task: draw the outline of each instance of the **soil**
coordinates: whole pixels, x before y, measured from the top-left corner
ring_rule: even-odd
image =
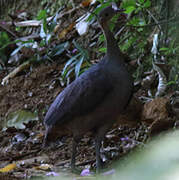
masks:
[[[9,128],[5,131],[1,131],[0,136],[0,150],[1,164],[0,168],[12,163],[16,163],[17,167],[13,174],[10,174],[10,178],[24,178],[24,176],[31,177],[39,175],[39,173],[42,175],[47,173],[39,167],[44,163],[49,165],[48,170],[51,171],[61,171],[65,172],[69,175],[72,137],[66,136],[53,144],[49,148],[45,149],[42,148],[42,144],[44,135],[44,127],[42,123],[45,114],[48,108],[59,92],[63,91],[63,87],[61,87],[59,79],[63,65],[54,62],[52,63],[40,64],[22,72],[15,77],[9,80],[8,84],[4,86],[0,85],[0,109],[1,125],[2,125],[9,113],[24,109],[33,112],[37,111],[39,116],[39,121],[26,124],[26,128],[21,130],[13,128]],[[105,139],[103,146],[105,150],[103,154],[103,160],[108,166],[113,161],[119,158],[133,149],[146,139],[145,128],[142,124],[135,128],[129,128],[118,126],[110,130]],[[91,135],[85,135],[80,144],[77,159],[77,165],[83,168],[89,167],[93,169],[95,168],[95,154],[94,141]],[[8,73],[2,72],[0,75],[1,79],[5,77]],[[24,140],[18,142],[18,137],[24,137]],[[32,170],[35,166],[36,171]],[[135,136],[137,132],[138,136]]]
[[[0,172],[0,179],[20,179],[45,176],[49,172],[53,174],[55,172],[70,177],[75,175],[70,173],[70,161],[72,136],[66,136],[51,145],[45,149],[42,146],[44,135],[43,119],[48,108],[55,98],[63,89],[60,83],[60,77],[64,64],[60,64],[57,62],[46,63],[48,62],[36,65],[33,65],[28,69],[21,72],[11,79],[9,81],[7,85],[0,85],[0,129],[3,129],[3,123],[11,112],[14,112],[18,110],[27,110],[33,112],[38,112],[39,121],[27,123],[25,129],[21,129],[9,128],[5,131],[0,131],[0,169],[12,163],[16,164],[16,168],[5,174]],[[102,159],[106,167],[111,168],[112,161],[113,162],[120,159],[137,147],[143,147],[148,135],[148,128],[142,123],[138,123],[136,127],[130,127],[118,125],[118,124],[109,131],[105,138],[103,145]],[[83,169],[88,168],[95,170],[95,155],[94,140],[92,135],[88,134],[83,137],[78,148],[77,163],[76,161],[77,166]],[[83,42],[84,49],[90,46],[88,45],[96,42],[96,38],[98,38],[99,34],[94,38],[97,29],[96,25],[92,25],[93,29],[85,37],[77,38],[77,42]],[[67,22],[66,18],[63,24],[60,26],[59,33],[69,26],[70,24],[74,22],[84,13],[80,11],[77,11],[78,17],[69,15]],[[65,36],[65,41],[75,38],[77,32],[71,31],[66,38]],[[0,81],[9,74],[12,70],[8,71],[0,71]],[[89,52],[91,59],[95,61],[97,58],[95,52]],[[131,119],[137,119],[138,117],[131,115]],[[95,44],[95,47],[99,47],[99,44]]]
[[[62,65],[60,64],[54,63],[52,64],[42,64],[36,67],[33,67],[31,71],[27,70],[26,72],[22,72],[14,78],[10,79],[8,84],[4,86],[0,85],[0,117],[7,117],[7,115],[11,112],[13,112],[20,109],[25,109],[30,110],[33,112],[37,110],[39,113],[41,121],[43,116],[42,111],[47,110],[49,104],[53,101],[56,96],[62,89],[59,82],[57,81],[60,76]],[[2,78],[8,73],[2,73],[1,72],[0,77]]]

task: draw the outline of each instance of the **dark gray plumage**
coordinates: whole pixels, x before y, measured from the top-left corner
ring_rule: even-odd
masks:
[[[73,134],[72,158],[71,163],[72,168],[75,168],[75,157],[77,145],[83,134],[89,131],[92,131],[95,137],[96,159],[97,171],[101,168],[100,151],[101,142],[106,133],[113,124],[119,114],[123,112],[129,101],[132,93],[133,83],[131,76],[127,71],[124,62],[124,58],[118,47],[118,46],[112,33],[109,29],[107,23],[119,10],[111,6],[102,10],[99,15],[98,20],[105,35],[107,44],[107,52],[104,58],[97,64],[92,66],[79,77],[64,89],[56,98],[50,107],[45,117],[44,122],[46,128],[46,132],[44,140],[44,144],[46,144],[53,139],[57,132],[61,137],[68,131]]]

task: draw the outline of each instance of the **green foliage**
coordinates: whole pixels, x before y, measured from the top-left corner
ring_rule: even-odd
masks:
[[[149,7],[150,2],[149,0],[145,1],[142,0],[138,1],[138,3],[134,0],[127,0],[129,1],[124,1],[122,5],[122,8],[126,9],[125,13],[130,14],[131,14],[133,11],[134,15],[131,19],[128,20],[127,24],[129,31],[128,31],[124,34],[123,35],[120,40],[120,46],[122,51],[125,52],[129,51],[134,48],[134,52],[132,52],[136,57],[145,52],[145,50],[147,43],[147,36],[149,35],[149,31],[143,27],[141,27],[147,24],[147,18],[146,20],[145,16],[139,16],[139,12],[145,11],[145,9]],[[135,53],[138,52],[137,54]]]
[[[49,24],[47,21],[47,12],[46,10],[42,10],[38,13],[37,20],[42,20],[43,24],[42,22],[41,28],[40,35],[42,39],[42,41],[40,43],[41,46],[44,46],[49,44],[52,36],[53,35],[53,31],[57,23],[56,21],[58,14],[57,12],[55,16],[53,19]]]
[[[175,73],[175,75],[173,79],[174,80],[169,81],[167,84],[168,86],[175,85],[173,86],[178,86],[179,82],[179,75]]]
[[[141,0],[136,2],[136,0],[126,0],[122,2],[121,8],[125,9],[125,13],[130,14],[133,12],[136,15],[132,17],[132,18],[128,20],[127,25],[128,31],[120,37],[120,47],[123,52],[126,53],[126,52],[132,50],[130,49],[134,49],[135,56],[137,56],[141,53],[144,53],[147,43],[147,38],[149,31],[143,27],[141,27],[147,24],[147,18],[146,20],[145,16],[140,16],[138,15],[140,11],[144,11],[151,6],[151,1],[149,0],[145,1]],[[104,3],[100,1],[102,4],[101,6],[97,7],[94,11],[95,15],[97,13],[110,4],[110,2],[106,3]],[[115,26],[115,22],[117,22],[118,17],[119,15],[115,17],[112,20],[113,23],[110,24],[110,29],[113,30]],[[102,42],[106,39],[104,39],[104,34],[99,37],[99,41]],[[105,48],[104,47],[100,47],[99,50],[101,52],[105,52]],[[136,53],[136,47],[138,51],[139,50],[137,54]]]
[[[179,88],[179,63],[177,57],[176,58],[176,59],[171,60],[169,64],[172,66],[169,76],[169,80],[167,85],[174,90],[178,90]]]
[[[124,12],[128,14],[134,12],[136,13],[142,10],[146,10],[145,9],[150,7],[151,5],[151,1],[149,0],[137,0],[139,1],[133,0],[124,0],[122,4],[122,9],[123,7],[126,11]]]
[[[7,55],[6,54],[5,49],[10,43],[10,38],[9,38],[7,33],[5,32],[0,32],[0,56],[4,64],[5,62],[6,64],[7,59]]]
[[[131,58],[132,59],[137,59],[140,57],[144,56],[149,52],[151,47],[149,46],[148,39],[149,35],[150,37],[151,29],[146,27],[146,25],[150,23],[150,16],[148,16],[148,11],[151,5],[151,1],[149,0],[141,0],[135,1],[137,0],[124,0],[122,3],[121,8],[125,8],[125,13],[129,15],[127,16],[133,15],[129,18],[125,28],[126,30],[121,36],[119,40],[119,44],[120,48],[124,53],[128,54]],[[152,68],[152,62],[151,64],[152,59],[152,55],[150,52],[147,59],[149,59],[143,63],[145,63],[145,64],[138,66],[136,71],[134,74],[135,80],[136,80],[140,79],[142,74],[142,70],[147,69],[145,70]]]
[[[176,54],[178,51],[179,53],[179,46],[176,46],[175,48],[174,42],[172,43],[170,43],[169,47],[163,47],[159,49],[161,53],[167,56],[177,55]]]
[[[10,41],[10,40],[6,32],[0,32],[0,47],[4,46],[4,45],[9,43]]]
[[[123,7],[125,9],[125,13],[128,13],[126,14],[132,13],[135,9],[136,11],[136,1],[134,0],[125,0],[127,1],[123,1],[122,5],[122,9]]]
[[[137,70],[134,75],[137,80],[142,74],[141,69],[144,71],[148,71],[152,69],[152,62],[151,64],[153,58],[151,53],[152,43],[148,41],[149,38],[154,31],[154,28],[156,31],[156,26],[152,26],[148,25],[154,22],[154,23],[162,17],[162,14],[161,16],[151,9],[151,0],[124,0],[121,7],[127,10],[124,12],[132,16],[129,19],[126,25],[126,30],[120,38],[120,42],[119,44],[122,51],[130,55],[131,59],[137,59],[142,56],[145,57],[145,61],[143,61],[142,67],[138,66]],[[158,47],[158,59],[163,56],[166,60],[166,62],[172,66],[169,79],[168,86],[172,87],[177,90],[179,87],[179,79],[178,81],[179,73],[179,60],[178,62],[179,54],[179,44],[176,37],[177,35],[177,25],[169,26],[164,25],[159,27],[161,27],[157,33],[159,34]],[[169,32],[165,35],[164,32]],[[168,27],[168,29],[164,28]],[[160,6],[161,4],[157,5]]]
[[[3,60],[5,61],[7,60],[7,56],[5,56],[5,49],[8,45],[16,43],[18,47],[11,52],[10,56],[14,56],[16,54],[23,48],[28,48],[33,49],[34,53],[35,52],[33,56],[28,59],[30,61],[38,62],[42,62],[42,60],[48,60],[53,61],[53,59],[55,56],[59,56],[61,54],[65,51],[69,44],[69,42],[67,42],[60,44],[56,46],[51,47],[49,44],[50,41],[53,34],[53,31],[57,23],[56,22],[58,14],[57,12],[53,19],[49,22],[47,22],[47,14],[46,10],[41,10],[38,14],[37,19],[42,21],[43,22],[41,26],[40,37],[41,35],[42,40],[39,42],[35,41],[34,39],[26,40],[20,40],[10,41],[6,33],[2,32],[0,35],[0,54]],[[40,48],[45,48],[46,53],[44,56],[43,54],[41,55],[39,51]]]
[[[67,49],[69,45],[69,44],[68,40],[67,42],[60,44],[56,46],[49,51],[49,56],[52,57],[58,56],[64,52],[66,48]]]
[[[63,82],[66,82],[72,73],[73,71],[75,74],[75,76],[76,78],[90,66],[89,59],[88,51],[80,46],[77,42],[73,41],[73,43],[75,47],[78,51],[78,53],[68,60],[63,69],[62,74],[62,78]]]
[[[35,55],[32,59],[34,61],[39,62],[43,62],[45,60],[54,61],[55,59],[55,57],[57,57],[61,55],[69,46],[69,42],[68,41],[63,43],[62,43],[51,48],[47,48],[45,56],[42,56],[37,53]]]
[[[37,18],[37,20],[46,20],[47,18],[47,11],[46,10],[42,10],[38,13]]]
[[[96,17],[102,9],[106,8],[107,7],[112,3],[110,2],[116,2],[114,0],[110,0],[106,2],[103,1],[105,0],[97,0],[99,1],[101,5],[96,8],[93,12],[88,18],[87,21],[91,21],[96,18]]]
[[[143,56],[149,51],[151,47],[148,46],[148,38],[150,35],[151,31],[152,30],[145,25],[149,24],[151,21],[151,17],[149,16],[147,11],[148,11],[151,6],[151,0],[123,0],[121,4],[120,8],[125,10],[125,12],[129,17],[132,13],[132,15],[128,20],[126,23],[124,32],[120,35],[119,41],[119,45],[122,52],[128,54],[131,58],[132,59],[137,59],[142,56]],[[95,16],[94,14],[97,14],[96,15],[104,8],[108,6],[113,1],[109,1],[105,2],[102,0],[98,1],[102,4],[96,8],[93,12],[93,13],[95,13],[90,16],[88,20],[92,20]],[[110,24],[109,23],[110,29],[111,31],[115,31],[116,24],[122,23],[118,21],[120,14],[112,18],[112,20]],[[148,60],[149,61],[144,64],[144,68],[147,69],[152,68],[152,54],[149,54]],[[137,80],[141,74],[141,67],[138,67],[138,68],[134,75],[134,76]],[[101,47],[99,47],[98,51],[102,53],[106,53],[106,49],[104,46],[104,42]],[[103,34],[98,38],[99,44],[100,44],[105,41],[104,35]],[[138,73],[136,72],[140,72],[140,75]]]
[[[18,111],[10,113],[7,118],[4,125],[3,130],[5,130],[10,127],[15,127],[17,129],[25,129],[26,126],[24,125],[30,122],[31,121],[38,121],[39,119],[37,113],[33,113],[28,111],[22,110],[18,110]]]
[[[174,90],[178,90],[179,88],[179,60],[178,62],[179,56],[179,43],[175,37],[176,36],[177,36],[176,32],[177,32],[176,26],[173,26],[169,32],[169,37],[172,37],[169,42],[169,43],[163,45],[162,43],[161,46],[159,49],[160,54],[166,58],[167,58],[168,62],[168,63],[171,67],[171,70],[169,76],[168,83],[167,85]]]

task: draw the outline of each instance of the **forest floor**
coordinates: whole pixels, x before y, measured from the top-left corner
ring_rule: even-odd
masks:
[[[58,94],[65,88],[61,86],[60,77],[64,64],[57,61],[52,62],[46,62],[39,64],[34,64],[28,68],[20,72],[14,77],[9,79],[8,83],[4,85],[0,84],[0,130],[1,128],[0,135],[0,173],[0,180],[21,179],[37,177],[56,176],[64,176],[73,179],[82,179],[83,177],[70,172],[70,166],[72,139],[70,135],[65,136],[61,139],[52,144],[46,149],[42,148],[43,140],[45,132],[45,128],[43,124],[44,117],[50,105]],[[145,143],[148,139],[149,125],[151,128],[151,123],[147,124],[143,122],[138,122],[137,118],[131,115],[132,118],[135,122],[135,126],[129,126],[122,123],[116,123],[109,131],[106,135],[102,147],[101,157],[105,167],[104,172],[110,172],[105,174],[111,174],[111,169],[115,168],[114,164],[124,158],[136,148],[145,148]],[[90,172],[94,172],[96,166],[95,159],[95,152],[94,139],[92,134],[86,134],[82,139],[79,145],[76,163],[78,167],[84,170],[90,169]],[[95,42],[96,42],[101,33],[98,32],[99,28],[95,23],[85,37],[80,37],[74,29],[70,31],[62,42],[69,41],[72,45],[72,40],[77,39],[83,44],[85,49]],[[165,98],[151,103],[146,109],[150,120],[154,121],[160,119],[167,119],[169,114],[166,110],[165,106],[167,102]],[[74,14],[67,16],[64,12],[64,20],[60,27],[61,35],[65,34],[63,30],[68,30],[69,25],[73,24],[77,19],[83,15],[83,12],[76,9]],[[26,123],[15,121],[22,115],[19,115],[19,110],[23,110],[23,112],[30,112],[34,115],[35,119]],[[94,47],[94,51],[89,52],[94,62],[101,54],[97,56],[95,50],[99,48],[99,44],[97,42]],[[0,72],[0,81],[12,71],[8,66],[8,71],[4,70]],[[7,125],[9,120],[14,123],[17,123],[17,127],[10,127]],[[138,97],[143,95],[143,90],[139,90],[136,95]],[[132,109],[128,109],[127,114],[131,113]],[[65,63],[67,60],[67,55],[64,61]],[[7,130],[2,130],[5,126]],[[23,116],[19,119],[23,120]],[[12,114],[17,111],[17,114]],[[21,128],[18,127],[20,123]]]
[[[8,115],[19,110],[24,110],[33,112],[37,111],[38,113],[39,120],[26,124],[24,129],[18,129],[10,127],[5,131],[0,131],[0,154],[1,168],[9,164],[17,164],[13,174],[7,173],[10,179],[12,178],[21,178],[44,175],[48,172],[54,171],[58,173],[59,169],[71,176],[70,169],[71,143],[72,137],[67,135],[62,140],[57,142],[47,149],[42,149],[42,145],[45,129],[43,125],[43,118],[49,106],[53,101],[58,93],[63,89],[58,81],[63,65],[55,63],[48,64],[42,64],[32,68],[31,72],[27,71],[19,74],[15,77],[9,80],[8,84],[4,86],[0,85],[0,111],[1,119],[8,119]],[[135,127],[128,128],[127,126],[123,126],[117,125],[110,130],[106,136],[103,146],[104,151],[102,159],[108,167],[114,161],[123,156],[137,146],[142,144],[146,140],[147,132],[146,133],[147,128],[141,124],[140,124]],[[94,142],[91,134],[84,136],[79,146],[77,161],[77,165],[83,169],[88,168],[95,169],[95,157]],[[1,72],[0,76],[1,80],[7,74]],[[4,121],[1,121],[1,127],[3,124]]]

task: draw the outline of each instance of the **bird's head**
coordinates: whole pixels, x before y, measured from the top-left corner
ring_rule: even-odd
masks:
[[[107,8],[102,9],[98,16],[98,21],[103,28],[103,25],[107,23],[113,16],[124,11],[123,9],[119,9],[115,3],[112,3],[111,6],[105,7]]]

